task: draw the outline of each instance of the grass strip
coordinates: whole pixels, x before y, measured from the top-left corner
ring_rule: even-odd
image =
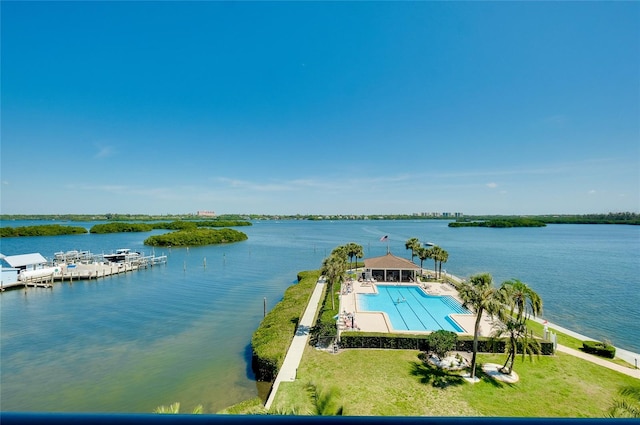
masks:
[[[636,379],[572,356],[560,353],[555,356],[534,357],[532,361],[518,357],[514,368],[521,380],[515,384],[508,384],[493,380],[480,372],[481,381],[472,385],[454,374],[447,374],[429,367],[418,359],[419,350],[345,350],[336,355],[307,346],[298,373],[298,381],[281,384],[272,408],[279,412],[295,412],[302,413],[312,411],[312,403],[303,390],[310,382],[325,391],[335,390],[346,415],[407,416],[488,416],[513,417],[604,417],[620,386],[638,384]],[[479,354],[479,364],[487,362],[503,364],[505,355]]]

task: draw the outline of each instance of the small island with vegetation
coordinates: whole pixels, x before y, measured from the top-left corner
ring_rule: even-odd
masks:
[[[157,229],[178,230],[194,230],[198,228],[219,227],[228,227],[251,226],[251,222],[239,220],[218,220],[196,221],[178,221],[166,222],[144,223],[114,222],[94,225],[90,230],[91,233],[102,234],[111,233],[134,232],[146,232]]]
[[[199,229],[181,230],[161,235],[152,236],[144,240],[144,245],[157,246],[200,246],[204,245],[230,243],[242,241],[248,239],[247,234],[231,229],[225,228],[223,229]]]
[[[0,227],[0,237],[13,237],[36,236],[56,236],[63,235],[86,234],[87,230],[83,227],[77,226],[66,226],[55,224],[48,225],[27,226],[15,227]]]

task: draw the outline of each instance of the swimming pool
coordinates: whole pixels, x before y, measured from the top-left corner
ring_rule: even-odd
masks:
[[[442,329],[454,332],[466,332],[449,315],[454,314],[471,314],[452,296],[439,296],[426,294],[420,287],[411,286],[377,285],[378,294],[357,294],[358,311],[383,312],[387,314],[394,330],[425,331],[433,331]]]

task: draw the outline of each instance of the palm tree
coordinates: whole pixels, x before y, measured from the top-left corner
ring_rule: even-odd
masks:
[[[338,246],[332,250],[331,255],[337,255],[343,258],[344,258],[345,263],[348,259],[347,246],[345,245],[340,245]]]
[[[353,270],[353,266],[351,264],[354,257],[356,258],[356,267],[357,265],[357,260],[358,258],[362,258],[364,255],[363,247],[360,245],[353,242],[349,242],[345,247],[346,252],[349,258],[350,268],[352,270]]]
[[[411,249],[411,261],[413,262],[416,255],[417,251],[421,246],[420,242],[419,242],[418,238],[413,237],[409,239],[405,242],[405,247],[407,250]]]
[[[504,295],[505,301],[510,308],[510,315],[513,316],[515,312],[519,321],[540,315],[542,311],[543,303],[539,295],[525,283],[517,279],[513,279],[504,282],[501,287],[501,291]]]
[[[166,414],[180,414],[180,402],[175,402],[167,407],[163,405],[156,408],[153,413]],[[197,405],[192,412],[192,414],[201,414],[203,409],[202,405]]]
[[[442,262],[446,263],[448,259],[448,252],[445,250],[439,247],[437,247],[437,259],[439,263],[439,266],[438,277],[441,278],[442,268]]]
[[[437,264],[438,260],[437,259],[438,251],[439,247],[435,245],[426,250],[427,259],[428,258],[433,259],[434,261],[434,273],[437,279]]]
[[[499,291],[499,296],[504,304],[509,307],[509,315],[504,314],[501,320],[503,322],[498,324],[493,336],[499,336],[506,333],[510,336],[506,344],[507,358],[501,370],[504,373],[511,374],[517,353],[518,347],[522,347],[522,355],[528,354],[530,358],[534,354],[540,353],[540,346],[539,342],[528,335],[526,321],[531,316],[535,317],[541,313],[543,304],[539,295],[525,283],[515,279],[504,281]]]
[[[476,314],[476,318],[474,330],[473,350],[470,375],[472,380],[475,378],[475,373],[477,352],[478,340],[482,315],[485,312],[492,317],[500,312],[502,308],[502,303],[497,288],[494,287],[492,276],[488,273],[482,273],[471,276],[469,280],[462,282],[458,287],[458,291],[463,303],[463,307],[473,309]]]
[[[608,416],[614,418],[640,418],[640,386],[627,386],[621,388],[618,392],[619,398],[614,401],[608,412]]]
[[[323,261],[321,269],[321,274],[324,275],[329,285],[329,289],[332,303],[332,310],[335,310],[334,291],[334,283],[342,283],[342,279],[347,267],[346,257],[342,255],[342,251],[338,250],[339,251],[334,250],[330,256]]]
[[[429,256],[429,251],[427,248],[423,247],[419,247],[416,253],[417,255],[420,260],[420,264],[421,270],[420,274],[422,277],[423,271],[423,263],[427,258],[431,258]]]
[[[310,396],[312,402],[313,408],[312,414],[324,416],[342,416],[344,413],[344,408],[342,405],[338,405],[338,400],[339,392],[337,387],[332,387],[326,391],[321,391],[318,386],[312,383],[308,383],[306,387],[307,391]]]
[[[540,342],[531,336],[528,332],[525,321],[519,321],[511,315],[503,318],[494,325],[494,331],[491,336],[497,339],[506,333],[510,337],[506,340],[505,347],[507,354],[507,359],[499,372],[509,375],[512,373],[515,360],[518,353],[518,348],[522,349],[522,356],[528,355],[531,361],[533,354],[539,354],[541,350]]]

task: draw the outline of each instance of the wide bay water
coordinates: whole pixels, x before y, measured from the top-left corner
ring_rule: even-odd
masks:
[[[447,221],[432,220],[372,221],[255,221],[252,227],[237,228],[249,235],[249,240],[234,244],[193,248],[152,249],[143,245],[145,237],[163,232],[8,238],[0,239],[2,254],[11,255],[38,252],[50,259],[58,251],[83,250],[104,254],[122,248],[168,256],[168,264],[97,280],[57,283],[53,289],[18,289],[0,294],[1,407],[3,411],[150,412],[158,406],[180,401],[184,412],[201,403],[209,413],[258,395],[264,388],[255,382],[250,363],[250,338],[263,316],[264,298],[269,310],[280,300],[285,289],[294,282],[299,271],[319,268],[323,259],[337,246],[351,241],[363,245],[366,257],[384,255],[388,247],[395,255],[411,258],[403,243],[412,236],[442,246],[450,255],[444,269],[463,278],[478,272],[491,272],[496,283],[515,277],[531,285],[544,298],[544,319],[596,339],[610,339],[616,346],[640,353],[640,227],[619,225],[552,225],[542,228],[491,229],[447,227]],[[44,222],[4,221],[1,226],[22,226]],[[90,227],[98,222],[78,223],[61,223]],[[433,261],[427,260],[424,267],[433,267]],[[388,243],[378,240],[389,234]]]

